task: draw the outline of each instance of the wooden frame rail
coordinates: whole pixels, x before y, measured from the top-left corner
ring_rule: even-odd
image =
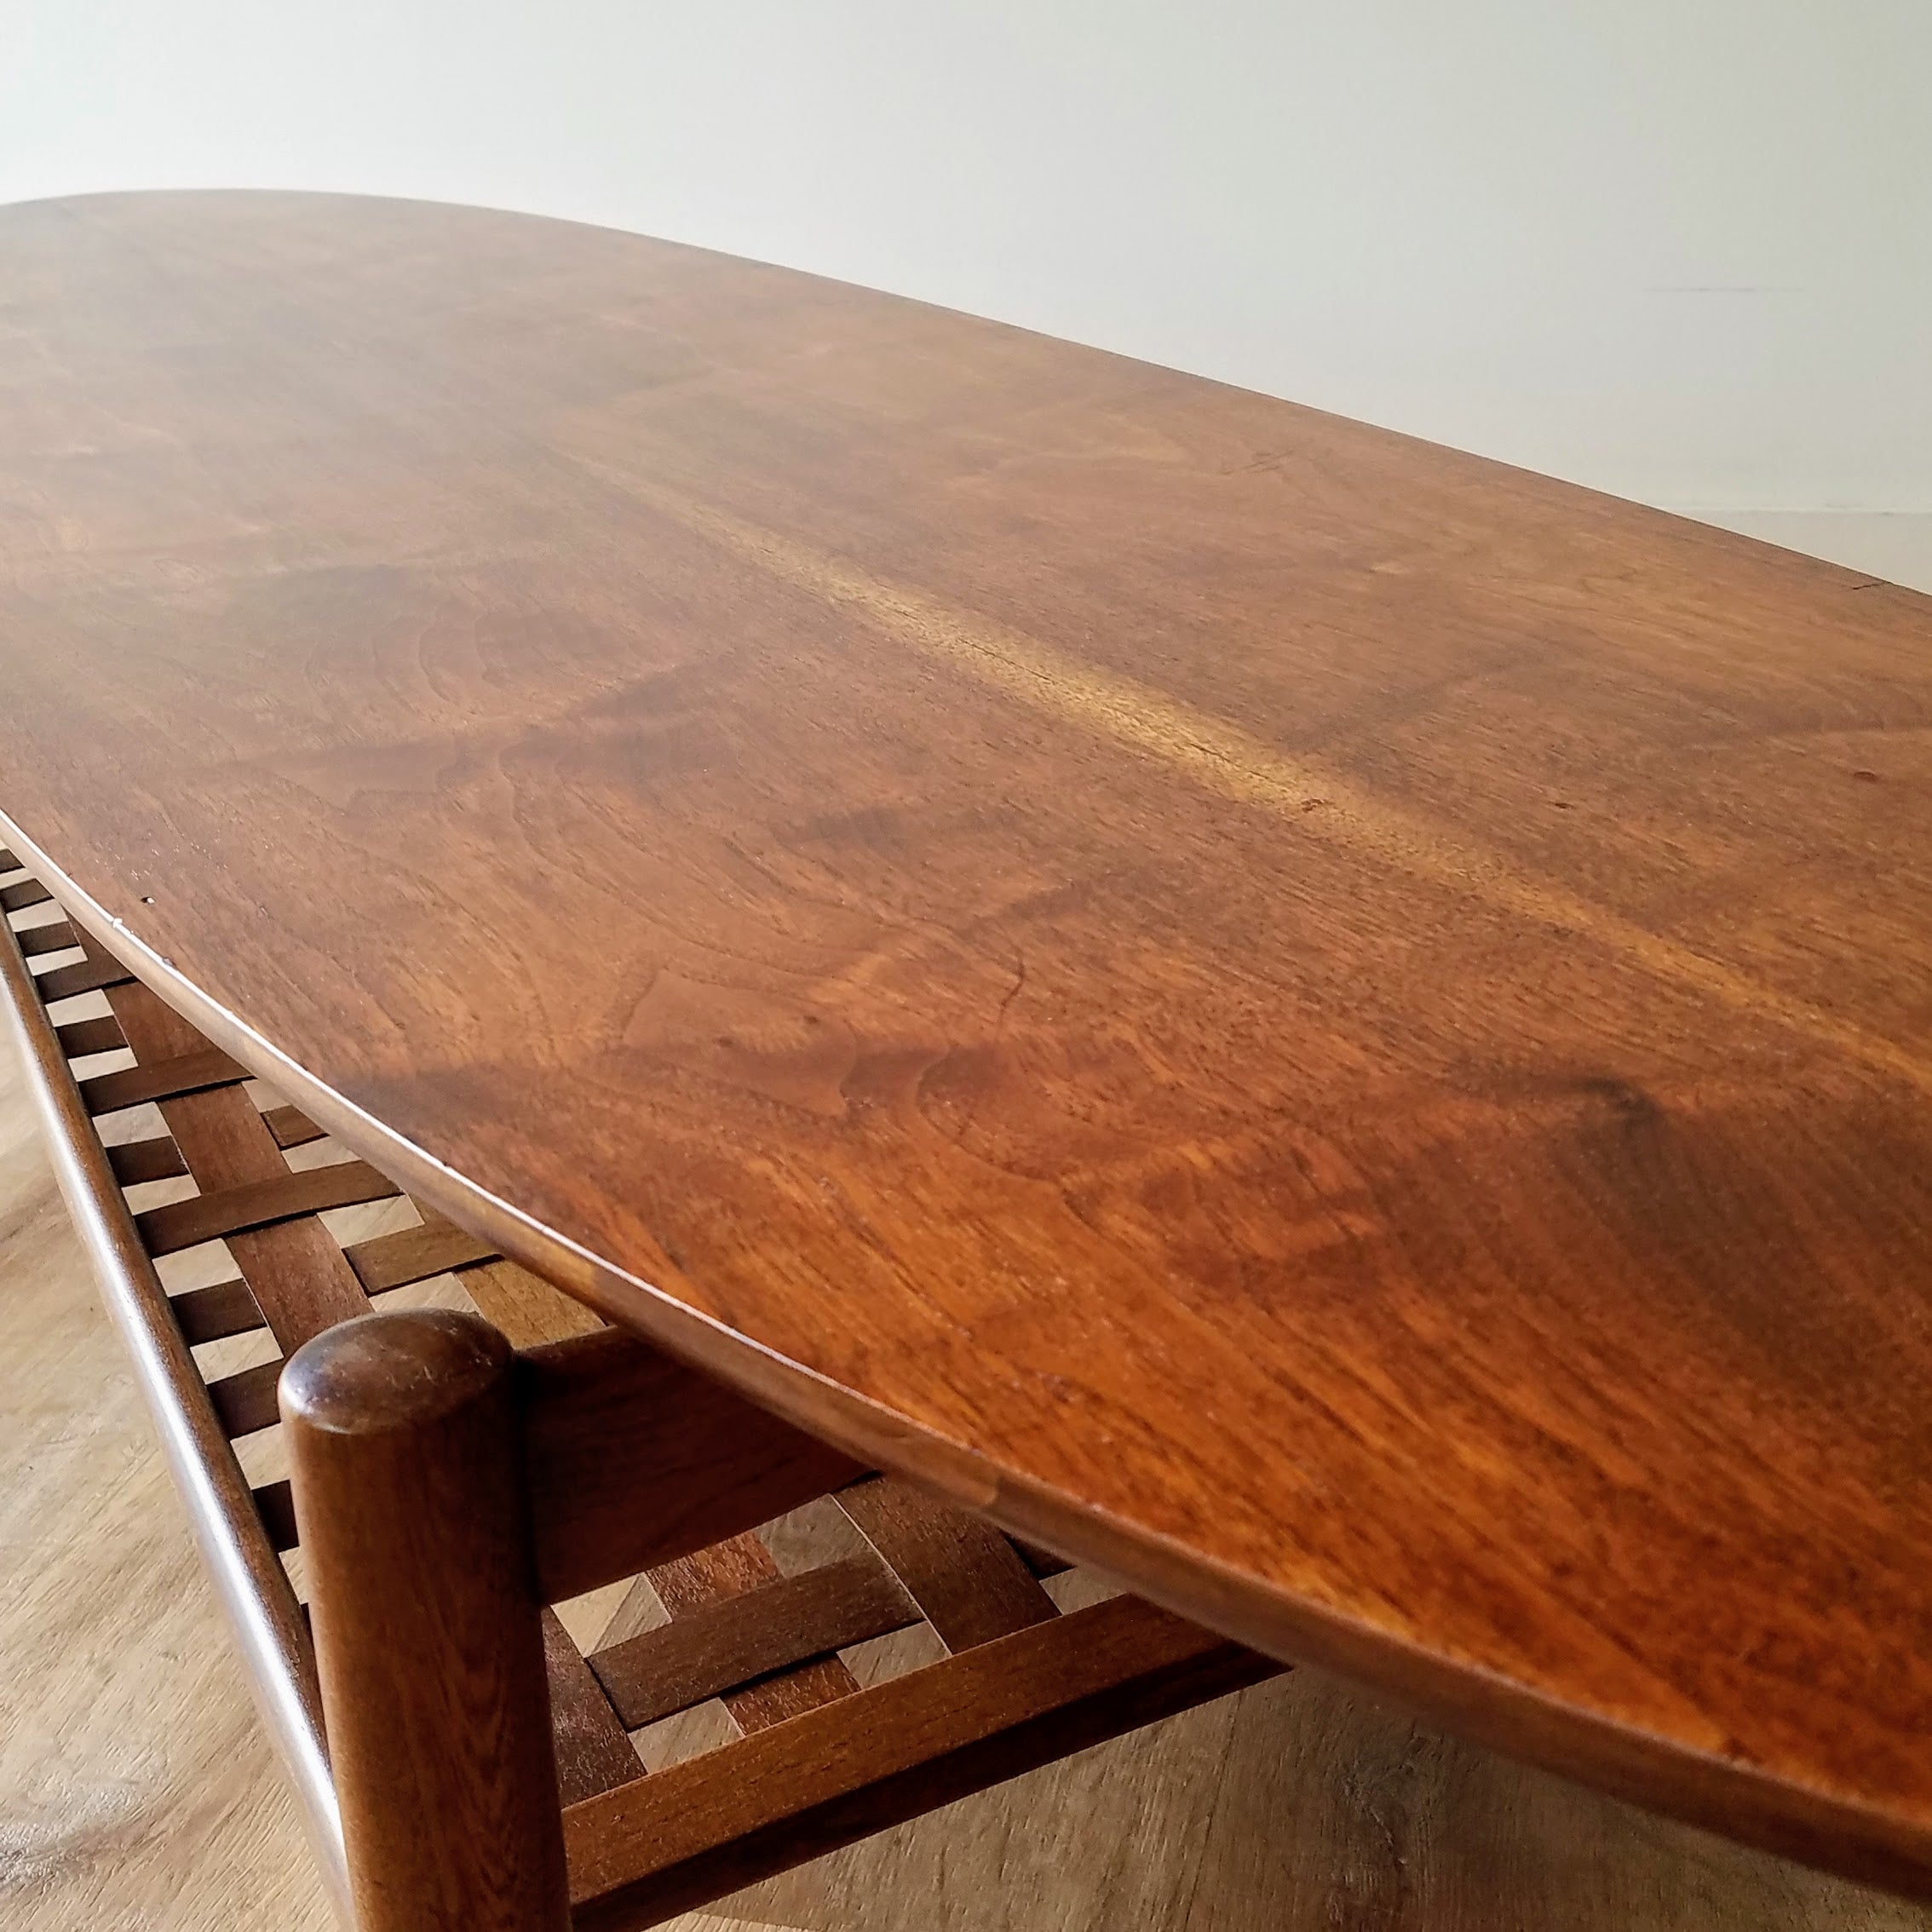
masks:
[[[641,1927],[1039,1763],[1273,1674],[1279,1666],[1136,1599],[1116,1596],[1064,1612],[1046,1584],[1067,1566],[833,1449],[564,1300],[417,1203],[417,1224],[343,1243],[325,1216],[404,1196],[379,1170],[319,1144],[325,1138],[58,915],[45,888],[0,853],[0,978],[64,1193],[89,1250],[336,1900],[359,1932]],[[727,1741],[648,1769],[638,1739],[716,1699]],[[918,1627],[938,1659],[862,1683],[854,1647]],[[810,1504],[837,1532],[831,1554],[780,1562],[769,1525]],[[601,1636],[580,1644],[554,1607],[629,1583]],[[221,1245],[234,1276],[170,1290],[156,1262]],[[250,1482],[235,1445],[280,1428],[290,1477]],[[265,1359],[217,1373],[204,1360],[249,1336]],[[441,1285],[469,1308],[393,1304]]]

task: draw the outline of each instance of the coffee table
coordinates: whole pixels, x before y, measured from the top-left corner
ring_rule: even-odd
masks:
[[[1662,1809],[1903,1890],[1932,1886],[1932,1009],[1927,1006],[1932,601],[1884,584],[1470,456],[1012,328],[705,251],[531,216],[323,195],[164,193],[0,210],[1,835],[78,923],[224,1052],[451,1222],[787,1424],[1273,1658],[1314,1659],[1386,1688],[1475,1737]]]

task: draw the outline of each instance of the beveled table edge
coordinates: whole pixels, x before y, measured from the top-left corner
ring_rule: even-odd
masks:
[[[1464,1737],[1619,1797],[1745,1843],[1907,1895],[1932,1900],[1932,1827],[1559,1699],[1483,1667],[1456,1659],[1200,1555],[1174,1539],[1095,1509],[908,1420],[682,1302],[674,1293],[607,1261],[473,1182],[331,1087],[204,992],[86,891],[3,809],[0,840],[42,880],[67,914],[151,990],[344,1145],[477,1237],[598,1312],[850,1455],[921,1484],[1014,1534],[1107,1573],[1142,1597],[1286,1663],[1308,1663],[1388,1693]]]

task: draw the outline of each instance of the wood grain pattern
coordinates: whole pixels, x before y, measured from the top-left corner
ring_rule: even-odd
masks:
[[[310,1610],[357,1931],[570,1932],[542,1621],[529,1577],[526,1512],[517,1467],[511,1349],[497,1332],[472,1314],[426,1309],[373,1314],[325,1331],[291,1357],[282,1389],[297,1519],[311,1584]]]
[[[0,214],[7,336],[34,373],[0,388],[1,808],[83,924],[110,930],[221,1046],[472,1231],[865,1458],[924,1481],[1254,1644],[1373,1676],[1479,1735],[1688,1815],[1905,1886],[1932,1887],[1931,1251],[1925,858],[1932,819],[1927,601],[1856,576],[1384,433],[990,325],[687,250],[522,217],[323,198],[173,196],[37,204]],[[94,959],[49,968],[64,992],[113,977]]]
[[[637,1728],[736,1688],[752,1677],[769,1676],[917,1622],[920,1610],[878,1562],[854,1557],[787,1577],[773,1571],[750,1588],[687,1604],[671,1621],[591,1653],[586,1660],[627,1728]],[[854,1681],[840,1683],[841,1693],[859,1688]]]
[[[668,1562],[700,1556],[707,1544],[732,1538],[864,1473],[863,1466],[624,1333],[607,1329],[532,1347],[518,1360],[525,1466],[533,1519],[532,1560],[543,1599],[553,1603]],[[486,1287],[479,1306],[494,1314]],[[635,1473],[653,1471],[647,1485]]]
[[[843,1489],[835,1500],[891,1570],[947,1649],[957,1651],[1049,1619],[1056,1613],[1053,1603],[1009,1542],[983,1521],[943,1509],[906,1485],[887,1476]]]
[[[1928,1912],[1670,1825],[1445,1737],[1305,1670],[1116,1741],[788,1873],[675,1927],[675,1931],[936,1932],[1223,1932],[1247,1926],[1318,1932],[1351,1923],[1400,1932],[1491,1932],[1498,1926],[1618,1932],[1924,1932]],[[0,1649],[10,1661],[0,1747],[7,1831],[0,1906],[11,1932],[72,1932],[75,1925],[141,1926],[144,1932],[322,1932],[336,1925],[192,1546],[20,1089],[12,1055],[0,1047],[0,1410],[11,1423],[0,1435]]]

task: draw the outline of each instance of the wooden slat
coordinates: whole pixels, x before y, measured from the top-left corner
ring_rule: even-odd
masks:
[[[127,1048],[128,1044],[118,1021],[110,1015],[70,1021],[55,1029],[61,1050],[70,1060]]]
[[[526,1351],[518,1363],[539,1596],[553,1603],[649,1568],[766,1521],[866,1473],[861,1464],[626,1334],[607,1329]]]
[[[344,1250],[347,1259],[366,1294],[373,1295],[433,1277],[437,1274],[473,1267],[494,1256],[495,1250],[446,1222],[440,1222],[381,1236]]]
[[[1035,1576],[1043,1578],[1064,1573],[1073,1567],[1067,1560],[1041,1546],[1019,1538],[1010,1538],[1009,1542]]]
[[[670,1622],[592,1653],[586,1659],[626,1727],[635,1728],[768,1676],[919,1621],[920,1611],[884,1566],[869,1555],[845,1559],[690,1608]]]
[[[284,1105],[263,1110],[262,1118],[279,1147],[286,1148],[311,1142],[325,1136],[325,1131],[295,1107]]]
[[[133,975],[113,958],[91,954],[79,962],[54,968],[38,975],[34,982],[40,999],[48,1005],[88,991],[102,990],[132,981]]]
[[[135,1219],[150,1253],[158,1257],[215,1239],[307,1214],[393,1197],[401,1191],[378,1170],[358,1160],[244,1183],[141,1212]]]
[[[710,1618],[735,1596],[759,1593],[782,1577],[775,1561],[756,1534],[745,1532],[649,1569],[646,1576],[675,1623],[685,1617]],[[742,1735],[796,1717],[856,1693],[859,1682],[836,1655],[809,1655],[806,1659],[764,1679],[722,1693],[722,1705]]]
[[[233,1440],[264,1429],[278,1422],[277,1384],[283,1364],[280,1357],[226,1376],[208,1384],[208,1393],[226,1434]]]
[[[109,1163],[118,1182],[124,1187],[154,1181],[187,1176],[187,1166],[171,1136],[164,1136],[107,1147]]]
[[[47,902],[54,897],[51,891],[37,878],[29,878],[0,888],[0,912],[11,913]]]
[[[170,1304],[185,1339],[193,1347],[263,1327],[265,1320],[245,1281],[237,1279],[190,1291],[171,1297]]]
[[[560,1794],[565,1807],[580,1802],[644,1775],[644,1768],[602,1688],[553,1610],[542,1612],[543,1633]]]
[[[313,1218],[301,1217],[229,1236],[228,1248],[285,1355],[326,1326],[367,1312],[370,1305],[333,1236]],[[267,1122],[243,1088],[227,1086],[162,1101],[159,1111],[204,1193],[288,1174],[289,1169]],[[139,1059],[166,1059],[207,1044],[199,1033],[143,985],[131,984],[109,992],[108,1000]]]
[[[240,1083],[249,1078],[246,1070],[226,1054],[209,1046],[189,1053],[82,1079],[78,1084],[83,1101],[92,1116],[101,1117],[127,1107],[221,1085]]]
[[[273,1549],[279,1553],[295,1548],[300,1543],[290,1482],[285,1479],[262,1486],[253,1492],[256,1509]]]
[[[934,1501],[897,1479],[881,1477],[847,1487],[834,1499],[899,1579],[947,1649],[957,1652],[1055,1617],[1057,1608],[1005,1538],[986,1521]]]
[[[70,923],[63,919],[20,931],[15,935],[22,954],[29,958],[50,953],[74,949],[81,946],[80,939]]]
[[[1133,1597],[1119,1597],[958,1653],[566,1809],[564,1820],[577,1932],[614,1932],[702,1904],[743,1884],[1140,1724],[1275,1674],[1280,1667]]]

